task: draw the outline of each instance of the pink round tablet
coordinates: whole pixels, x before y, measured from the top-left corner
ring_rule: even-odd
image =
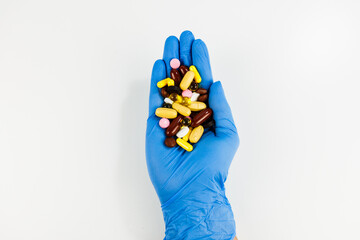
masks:
[[[187,89],[182,92],[182,96],[185,97],[191,98],[192,94],[192,91],[188,89]]]
[[[170,121],[166,118],[161,118],[159,122],[159,126],[162,128],[166,128],[170,125]]]
[[[176,69],[178,69],[180,67],[180,63],[179,59],[175,58],[173,58],[170,62],[170,64],[171,68]]]

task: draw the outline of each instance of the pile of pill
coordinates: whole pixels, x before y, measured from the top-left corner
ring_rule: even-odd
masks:
[[[166,137],[165,141],[165,145],[171,148],[176,146],[177,144],[187,151],[192,151],[193,147],[192,144],[197,143],[204,133],[204,128],[211,128],[215,123],[212,117],[212,109],[207,107],[208,103],[208,92],[205,88],[200,88],[201,81],[201,77],[197,69],[194,65],[188,67],[184,65],[180,65],[180,61],[175,58],[170,61],[171,71],[170,78],[166,78],[158,82],[157,85],[161,90],[161,94],[164,98],[163,106],[156,109],[155,115],[161,118],[159,122],[160,127],[164,129]]]

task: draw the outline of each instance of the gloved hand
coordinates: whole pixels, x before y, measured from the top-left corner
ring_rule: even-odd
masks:
[[[222,86],[220,82],[213,82],[208,53],[205,43],[201,39],[195,40],[192,32],[186,31],[180,35],[180,42],[174,35],[167,38],[164,50],[163,60],[157,60],[153,67],[150,90],[149,117],[147,121],[146,142],[146,156],[149,175],[160,200],[166,227],[165,240],[185,240],[200,239],[233,240],[235,236],[235,223],[231,207],[226,197],[224,184],[227,178],[229,166],[239,145],[239,139],[230,108],[226,100]],[[159,119],[155,114],[155,110],[162,105],[163,99],[156,85],[158,81],[170,76],[171,67],[169,63],[172,58],[178,58],[185,66],[195,65],[202,78],[201,87],[209,90],[209,106],[213,111],[213,117],[216,123],[214,130],[206,130],[199,142],[195,144],[193,152],[187,152],[180,147],[169,148],[164,145],[165,135],[164,130],[158,126]]]

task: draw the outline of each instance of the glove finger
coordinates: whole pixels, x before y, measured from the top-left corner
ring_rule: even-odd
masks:
[[[152,72],[150,87],[149,104],[149,116],[152,116],[155,112],[156,108],[160,107],[163,103],[163,99],[157,86],[157,82],[165,78],[166,78],[166,68],[165,64],[163,60],[157,60],[154,64]]]
[[[199,72],[202,79],[201,86],[202,88],[209,89],[209,88],[213,82],[213,79],[211,71],[209,56],[207,48],[205,44],[202,40],[198,39],[193,42],[192,47],[192,57],[193,63],[196,67]]]
[[[193,41],[194,41],[194,36],[191,31],[184,31],[180,36],[180,58],[181,64],[188,66],[192,65],[191,49]]]
[[[179,59],[179,41],[177,37],[173,36],[170,36],[166,39],[164,48],[163,59],[166,65],[166,69],[167,77],[170,77],[170,73],[171,69],[170,64],[171,59],[175,58]]]
[[[209,104],[213,111],[213,117],[215,121],[215,134],[217,137],[228,136],[237,137],[237,130],[233,118],[230,107],[226,99],[223,88],[221,82],[218,81],[211,85],[210,90],[209,100]]]

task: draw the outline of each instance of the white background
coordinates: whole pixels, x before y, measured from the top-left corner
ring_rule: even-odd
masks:
[[[343,0],[203,1],[108,1],[69,0],[61,1],[20,1],[0,0],[0,240],[52,240],[139,239],[160,240],[165,235],[160,205],[147,173],[144,149],[149,80],[153,62],[162,56],[163,44],[168,35],[179,35],[184,29],[192,30],[196,38],[202,38],[208,45],[215,80],[222,80],[240,135],[241,145],[231,167],[227,184],[227,192],[235,214],[239,240],[257,240],[360,239],[359,227],[360,141],[360,69],[360,1]]]

